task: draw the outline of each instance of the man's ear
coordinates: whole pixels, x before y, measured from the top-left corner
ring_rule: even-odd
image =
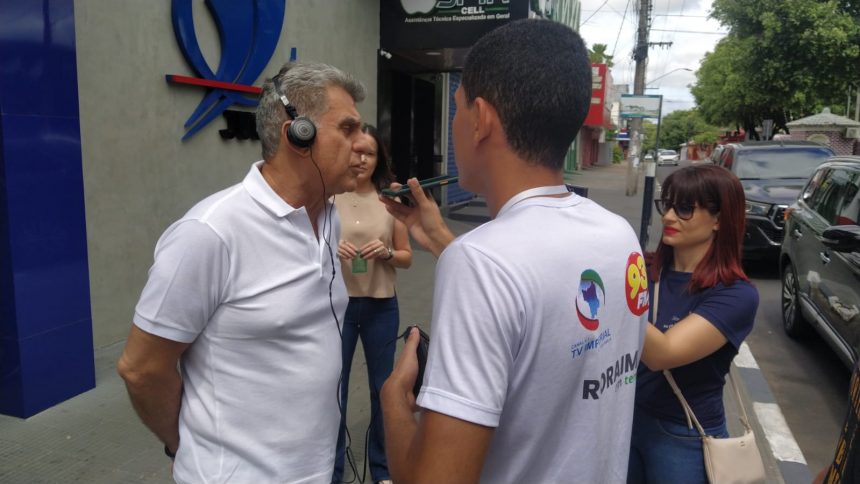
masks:
[[[309,156],[310,152],[310,147],[306,148],[302,148],[295,145],[289,141],[288,134],[289,127],[292,122],[291,120],[287,120],[282,124],[281,129],[281,139],[284,144],[291,150],[301,157],[305,157]]]
[[[481,97],[476,97],[473,102],[474,108],[474,132],[475,142],[478,143],[491,135],[494,130],[501,129],[501,122],[497,110],[491,104]]]

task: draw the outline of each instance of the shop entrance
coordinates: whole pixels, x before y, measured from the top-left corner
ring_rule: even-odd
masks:
[[[413,74],[393,70],[381,73],[379,99],[380,129],[390,147],[393,170],[398,181],[402,182],[411,177],[422,179],[436,176],[442,173],[441,139],[439,135],[441,130],[441,74]]]

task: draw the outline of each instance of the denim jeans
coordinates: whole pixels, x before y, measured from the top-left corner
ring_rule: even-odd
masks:
[[[690,429],[686,425],[655,418],[637,408],[634,413],[634,418],[627,480],[628,484],[639,483],[655,484],[665,483],[707,484],[702,447],[701,436],[696,428]],[[724,438],[729,436],[724,421],[721,425],[704,429],[707,435]]]
[[[341,398],[344,411],[338,437],[333,482],[341,482],[343,478],[346,446],[345,423],[350,372],[357,341],[360,336],[367,364],[371,409],[369,440],[367,451],[372,482],[390,479],[385,455],[383,422],[379,398],[379,392],[384,382],[392,371],[399,325],[399,310],[396,296],[389,298],[350,297],[344,321],[342,335],[343,378],[341,388]],[[352,443],[364,438],[363,432],[361,436],[351,435]],[[356,467],[360,467],[359,459],[356,459]]]

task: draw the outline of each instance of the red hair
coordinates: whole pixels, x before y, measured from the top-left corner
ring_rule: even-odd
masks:
[[[718,217],[719,227],[709,249],[703,258],[694,269],[690,283],[690,289],[694,292],[712,287],[719,283],[729,286],[739,279],[749,281],[741,265],[742,243],[745,227],[745,198],[743,188],[738,178],[725,168],[714,165],[693,165],[675,171],[664,180],[662,192],[662,197],[677,204],[697,204]],[[651,276],[654,281],[659,280],[659,272],[674,259],[674,248],[665,244],[661,240],[654,255],[654,263],[651,267]]]

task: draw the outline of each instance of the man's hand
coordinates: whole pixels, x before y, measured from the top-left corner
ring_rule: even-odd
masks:
[[[417,449],[414,446],[418,425],[414,415],[417,410],[415,397],[412,392],[418,371],[417,348],[420,336],[417,328],[412,328],[402,351],[391,374],[381,388],[380,395],[385,433],[385,447],[388,464],[391,475],[398,478],[410,475],[415,461],[409,456],[414,456]]]
[[[411,328],[405,345],[390,375],[383,385],[381,392],[381,399],[389,398],[393,405],[406,406],[412,413],[418,410],[416,404],[416,397],[412,392],[418,373],[417,347],[420,339],[418,328]]]
[[[385,204],[386,208],[394,217],[405,225],[414,239],[421,245],[438,257],[448,244],[453,240],[454,236],[442,218],[439,208],[433,198],[424,192],[416,178],[411,178],[407,182],[414,205],[410,207],[389,197],[380,196],[380,200]],[[397,183],[392,183],[391,188],[396,191],[402,186]]]
[[[419,335],[418,329],[412,329],[402,352],[391,375],[382,387],[381,398],[384,422],[386,454],[390,473],[395,482],[418,483],[478,483],[494,429],[428,410],[423,410],[420,425],[413,414],[418,410],[412,391],[418,371],[417,350]]]

